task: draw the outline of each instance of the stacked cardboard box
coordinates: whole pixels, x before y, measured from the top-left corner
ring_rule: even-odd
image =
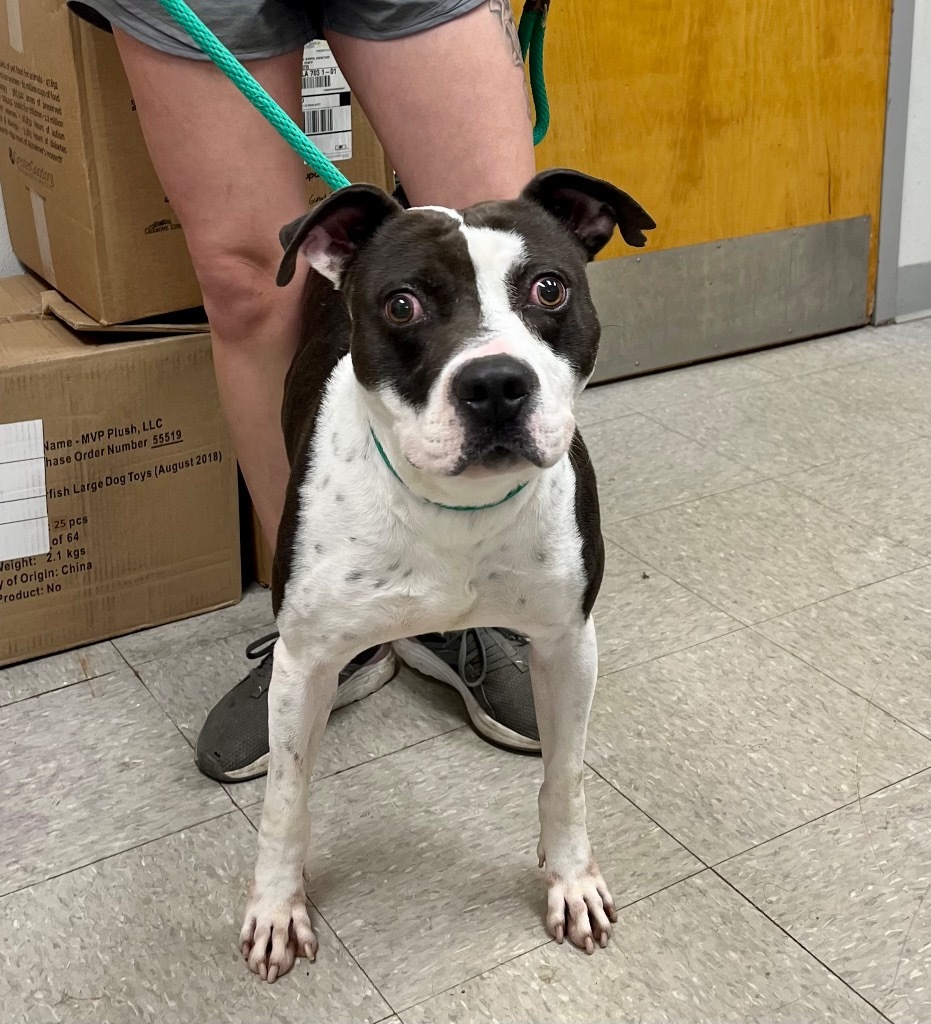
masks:
[[[239,528],[235,458],[216,394],[209,336],[204,333],[113,341],[83,336],[42,311],[42,286],[29,277],[0,281],[0,666],[235,603],[241,595]]]

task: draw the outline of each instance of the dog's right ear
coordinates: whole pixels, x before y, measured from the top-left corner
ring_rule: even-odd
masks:
[[[402,212],[402,207],[382,190],[373,185],[352,185],[338,191],[319,204],[311,211],[282,228],[279,234],[284,253],[276,279],[278,286],[288,285],[293,278],[297,257],[300,252],[312,267],[338,287],[345,271],[356,254],[388,218]]]

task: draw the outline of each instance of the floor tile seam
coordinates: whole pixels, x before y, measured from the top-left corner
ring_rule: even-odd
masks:
[[[612,781],[594,764],[586,760],[586,766],[613,789],[623,797],[682,848],[706,868],[715,869],[731,861],[779,840],[801,829],[816,823],[836,813],[862,804],[862,800],[874,798],[887,790],[916,778],[931,771],[931,764],[924,766],[900,778],[884,783],[867,792],[862,792],[852,798],[777,833],[721,858],[717,859],[702,856],[689,847],[676,833],[671,827],[665,825],[654,815],[648,811],[623,789]]]
[[[923,739],[931,741],[931,734],[924,733],[921,729],[907,721],[894,711],[871,698],[867,698],[860,692],[850,686],[826,669],[816,665],[807,657],[792,650],[783,643],[768,636],[759,630],[756,625],[750,625],[749,629],[768,642],[774,644],[792,657],[797,659],[813,670],[824,676],[861,700],[865,700],[869,706],[885,714]],[[833,599],[826,599],[808,607],[812,607]],[[878,686],[873,690],[874,696]]]
[[[127,656],[117,645],[116,641],[135,635],[134,633],[126,634],[114,638],[110,641],[123,659],[131,667],[144,667],[172,657],[182,656],[209,644],[232,639],[238,636],[264,629],[269,630],[274,629],[275,619],[271,619],[236,629],[231,632],[200,638],[189,644],[182,644],[178,650],[170,649],[153,657],[146,657],[140,660],[136,659],[131,662]],[[189,619],[174,620],[180,622],[189,621]],[[208,612],[207,616],[217,612]]]
[[[334,936],[346,954],[372,987],[389,1011],[381,1021],[397,1014],[397,1011],[386,995],[376,983],[362,965],[360,961],[339,934],[336,928],[327,918],[319,906],[306,891],[306,879],[305,882],[305,898],[310,905]],[[315,969],[322,969],[317,967],[315,959],[310,965]]]
[[[899,779],[885,783],[868,793],[855,796],[839,805],[795,825],[781,832],[723,858],[709,862],[707,866],[715,870],[734,860],[784,838],[795,832],[824,820],[834,814],[857,807],[865,799],[871,799],[890,789],[917,778],[922,775],[931,772],[931,766],[925,766]]]
[[[772,472],[758,466],[737,460],[734,455],[706,441],[701,441],[649,413],[641,413],[644,417],[649,419],[657,425],[726,460],[735,467],[756,474],[758,479],[726,489],[733,490],[743,486],[749,486],[799,473],[827,467],[841,461],[861,457],[880,452],[905,444],[912,444],[926,436],[911,428],[891,419],[886,422],[912,435],[908,438],[872,447],[867,450],[849,453],[819,462],[783,471]],[[721,490],[701,497],[710,497],[717,493],[727,493]],[[700,497],[689,500],[698,501]]]
[[[614,669],[608,672],[599,673],[598,682],[636,668],[641,668],[654,662],[675,654],[679,654],[703,645],[713,643],[725,637],[749,630],[751,626],[738,622],[734,628],[708,638],[703,639],[654,655],[648,659]]]
[[[600,390],[633,382],[657,378],[662,379],[665,374],[679,372],[687,369],[698,368],[726,362],[732,359],[739,360],[742,356],[725,356],[677,367],[672,367],[601,383],[593,386],[591,394]],[[684,404],[689,401],[700,400],[774,384],[787,379],[765,370],[757,370],[768,375],[770,380],[742,384],[685,398],[669,404]],[[648,415],[649,402],[642,406],[631,407],[631,412],[621,414],[621,416],[635,414]],[[614,416],[608,416],[603,419],[589,422],[589,426],[619,418]],[[632,394],[627,400],[637,401]]]
[[[6,702],[0,701],[0,711],[52,693],[57,693],[75,686],[111,676],[123,671],[123,667],[107,670],[90,676],[55,685],[36,693],[29,694]],[[15,664],[5,667],[9,668],[16,667]],[[0,668],[0,674],[4,669]]]
[[[602,522],[603,529],[624,524],[662,512],[703,501],[703,500],[716,497],[746,488],[756,486],[771,481],[776,481],[775,477],[764,476],[758,475],[757,479],[741,482],[697,496],[687,498],[631,515],[609,520]]]
[[[413,1008],[424,1004],[459,987],[493,972],[502,966],[529,955],[547,946],[556,944],[554,939],[548,938],[525,950],[520,951],[505,959],[495,965],[484,969],[471,976],[417,1001],[394,1011],[399,1015]],[[678,878],[650,892],[642,895],[618,907],[618,915],[644,901],[660,894],[702,874],[708,870],[705,865],[701,865],[698,869]],[[616,937],[612,939],[613,943],[617,941]]]
[[[0,892],[0,903],[9,897],[93,866],[138,850],[150,845],[232,815],[238,808],[234,806],[223,811],[169,830],[159,835],[140,840],[140,841],[48,875],[12,889]]]
[[[809,957],[815,961],[854,995],[868,1006],[889,1024],[897,1024],[894,1020],[886,1015],[883,1011],[860,992],[840,974],[782,925],[725,877],[712,867],[708,869],[723,882],[741,899],[759,913]]]
[[[760,626],[784,617],[794,614],[857,592],[864,589],[928,568],[931,563],[931,559],[928,562],[905,569],[900,570],[879,578],[861,583],[849,588],[806,603],[797,607],[783,610],[761,619],[755,619],[743,624],[751,628]]]
[[[309,784],[311,788],[319,783],[333,779],[344,774],[380,761],[442,737],[447,737],[454,733],[467,731],[469,726],[462,724],[436,734],[420,739],[396,749],[378,755],[372,758],[336,770],[327,774],[311,780]],[[264,803],[264,795],[244,805],[234,804],[238,809],[244,812],[255,809],[260,809]]]

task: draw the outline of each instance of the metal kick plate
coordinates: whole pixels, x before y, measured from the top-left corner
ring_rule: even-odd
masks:
[[[592,294],[602,322],[601,347],[592,383],[610,380],[833,332],[866,324],[870,229],[870,216],[864,216],[597,262],[588,267]]]

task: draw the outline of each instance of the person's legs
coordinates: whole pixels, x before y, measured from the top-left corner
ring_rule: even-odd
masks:
[[[180,220],[201,288],[212,332],[214,359],[220,395],[242,471],[269,544],[275,543],[289,471],[280,423],[284,378],[296,347],[303,274],[284,290],[274,284],[281,253],[277,230],[307,208],[302,161],[212,64],[163,53],[115,29],[118,46],[140,116],[150,156],[167,195]],[[293,116],[300,110],[301,50],[249,64],[249,70]]]

